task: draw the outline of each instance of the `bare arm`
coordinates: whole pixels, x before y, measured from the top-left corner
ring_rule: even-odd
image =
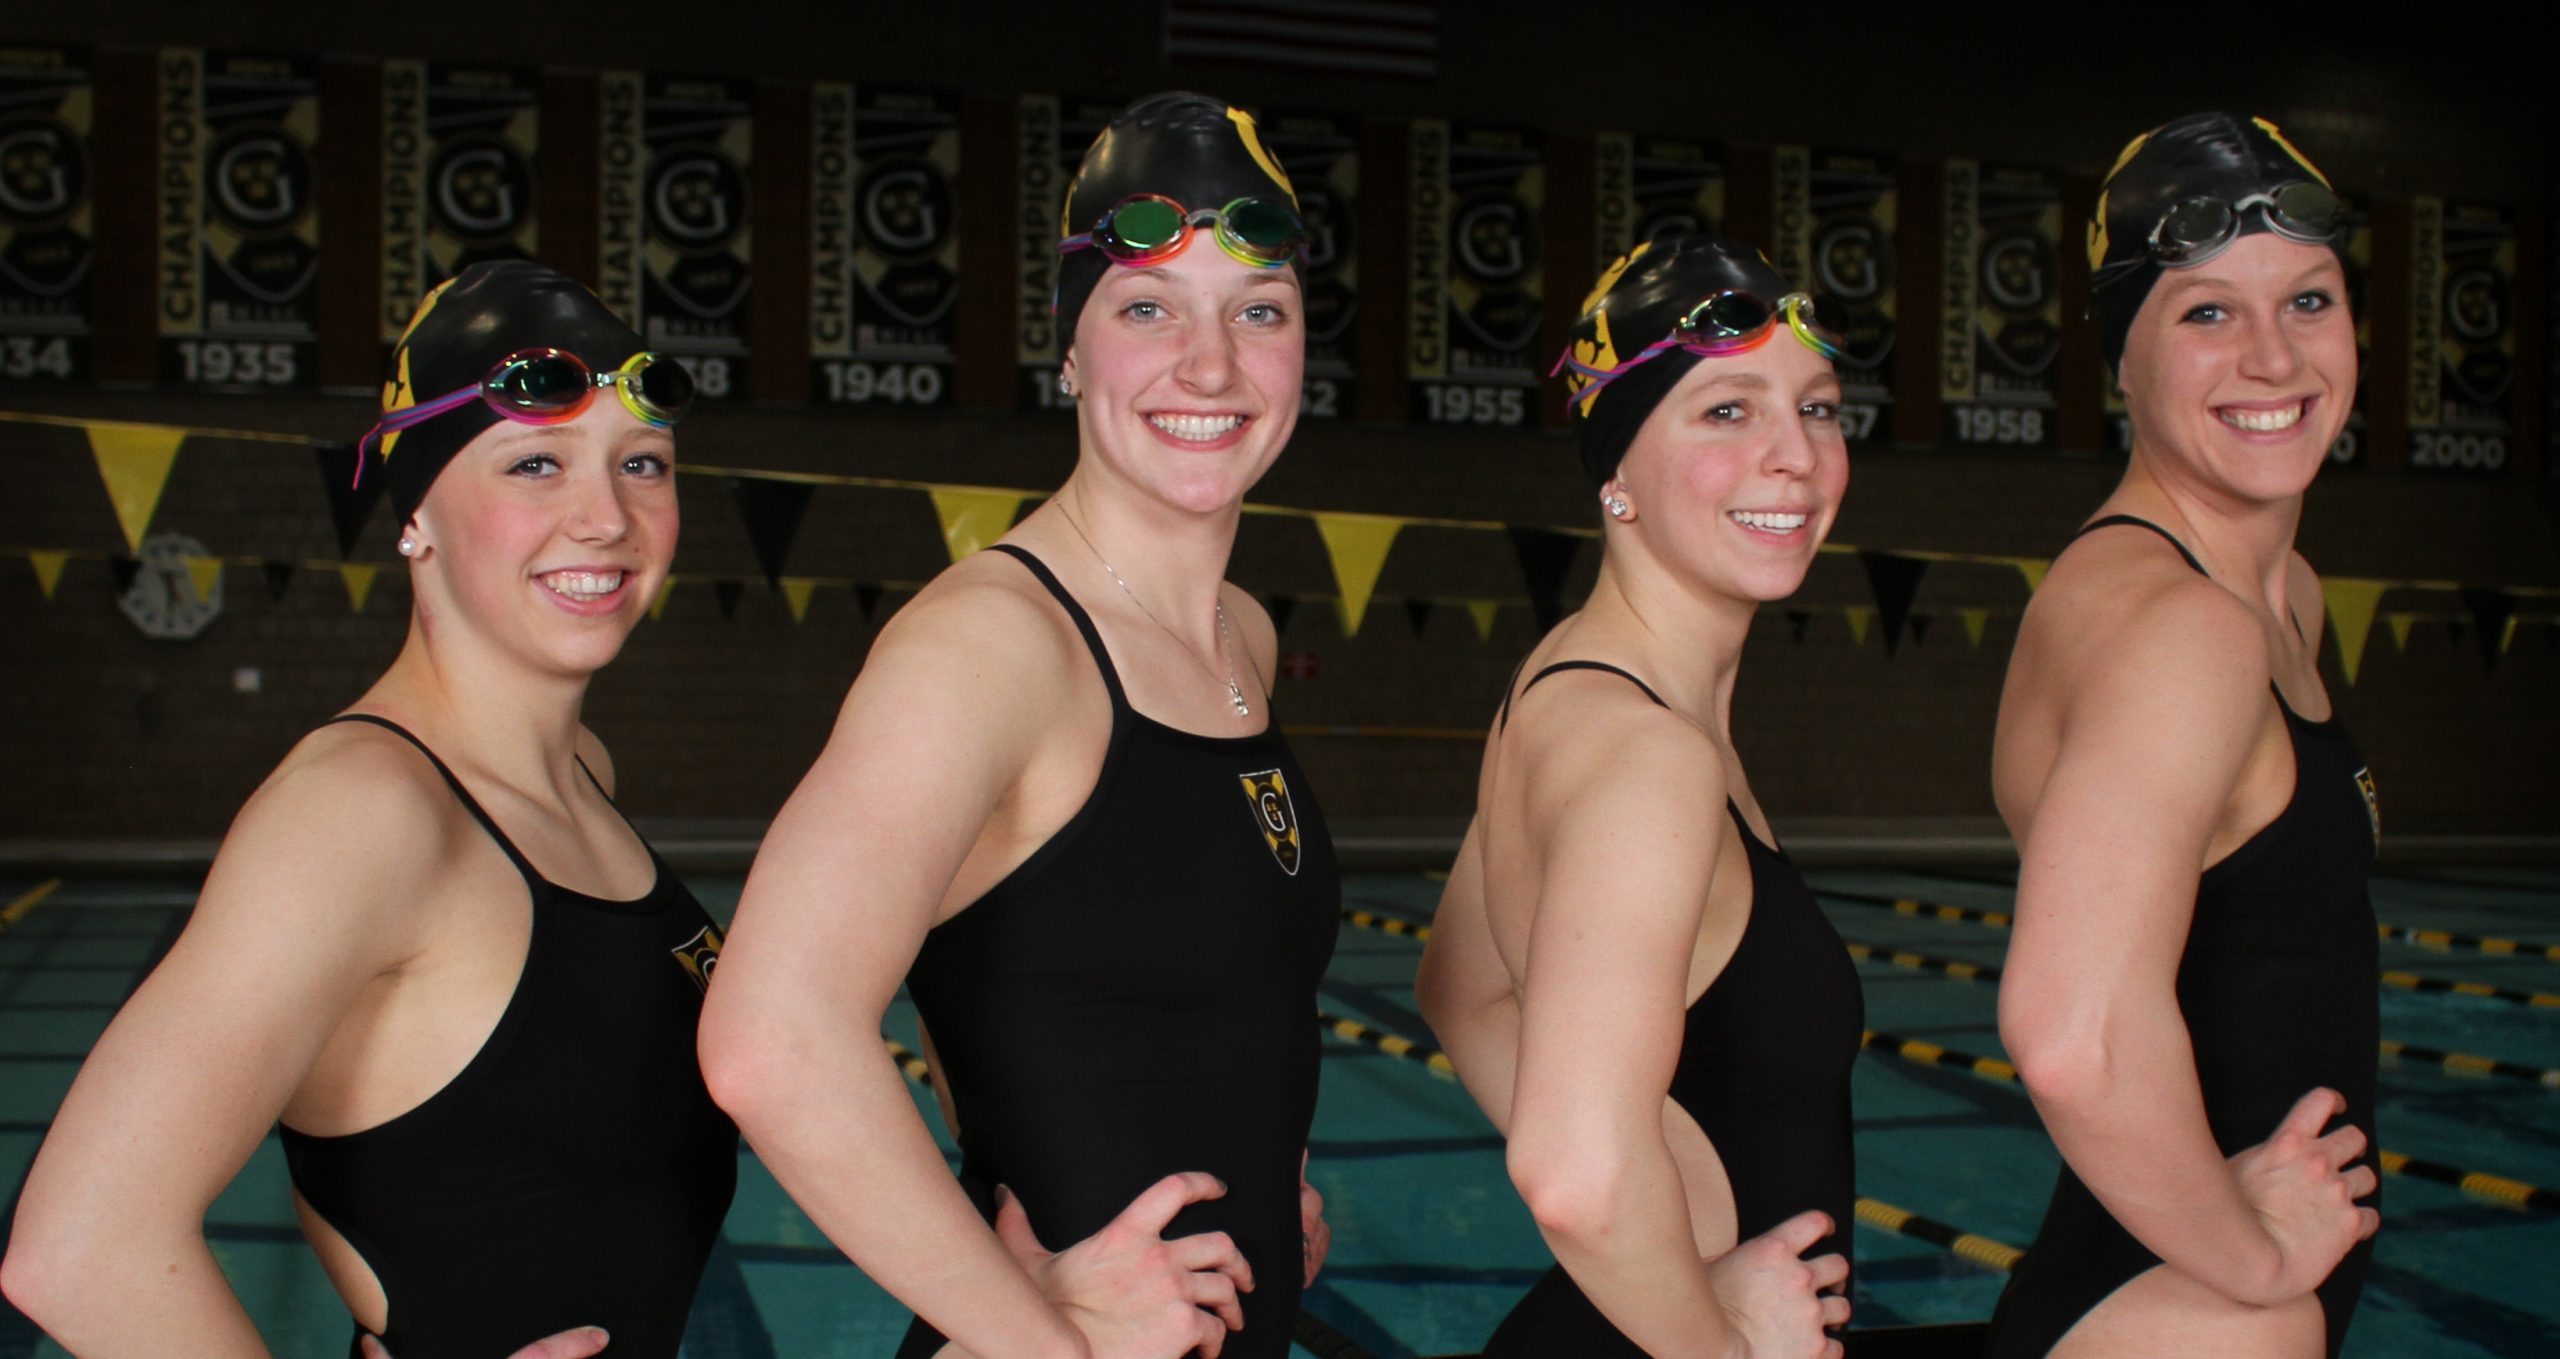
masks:
[[[1055,680],[1082,655],[1063,646],[1055,623],[1019,595],[993,586],[957,582],[944,598],[910,605],[878,640],[822,755],[774,822],[756,859],[703,1016],[700,1044],[706,1081],[784,1187],[855,1264],[962,1347],[986,1356],[1081,1356],[1113,1352],[1050,1300],[1008,1243],[987,1227],[953,1178],[879,1039],[880,1020],[933,923],[965,903],[947,902],[956,875],[1036,754],[1044,728],[1070,712]],[[1196,1343],[1214,1351],[1224,1330],[1190,1303],[1214,1300],[1176,1297],[1155,1311],[1152,1339],[1104,1331],[1123,1352],[1176,1354]]]
[[[2022,844],[2017,916],[1999,1001],[2001,1033],[2063,1158],[2126,1228],[2171,1266],[2238,1301],[2271,1305],[2316,1286],[2358,1234],[2351,1206],[2324,1213],[2305,1200],[2346,1156],[2318,1163],[2362,1136],[2351,1131],[2322,1147],[2314,1140],[2334,1095],[2312,1116],[2298,1109],[2278,1172],[2310,1177],[2291,1186],[2251,1185],[2253,1150],[2227,1164],[2208,1126],[2192,1046],[2174,990],[2199,880],[2222,809],[2230,805],[2269,710],[2263,634],[2256,619],[2210,584],[2196,580],[2166,591],[2112,620],[2104,640],[2077,648],[2051,679],[2064,687],[2059,741]]]
[[[1825,1319],[1845,1320],[1846,1302],[1817,1300],[1814,1289],[1845,1276],[1845,1261],[1831,1255],[1817,1268],[1794,1258],[1828,1227],[1819,1213],[1803,1215],[1711,1264],[1699,1259],[1685,1188],[1664,1131],[1664,1104],[1682,1044],[1690,965],[1721,842],[1724,788],[1720,757],[1704,736],[1675,717],[1630,698],[1582,708],[1573,724],[1514,721],[1524,777],[1525,819],[1543,869],[1520,988],[1518,1054],[1510,1108],[1508,1168],[1558,1260],[1613,1324],[1650,1353],[1692,1355],[1837,1354],[1820,1329]],[[1594,1035],[1606,1035],[1611,1061],[1589,1060]]]
[[[1477,826],[1471,822],[1451,868],[1417,972],[1415,987],[1418,1004],[1442,1047],[1450,1053],[1463,1083],[1498,1131],[1509,1132],[1519,1044],[1519,1009],[1509,974],[1494,947],[1485,909],[1482,857]]]
[[[202,1237],[205,1212],[263,1139],[362,990],[406,958],[415,883],[432,879],[446,836],[435,777],[404,751],[333,732],[328,754],[286,767],[255,795],[232,827],[178,943],[111,1022],[86,1061],[30,1171],[0,1276],[12,1301],[67,1348],[84,1356],[262,1356],[268,1353]]]

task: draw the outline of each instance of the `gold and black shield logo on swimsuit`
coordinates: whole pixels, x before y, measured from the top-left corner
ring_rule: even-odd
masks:
[[[1285,872],[1293,876],[1298,872],[1301,860],[1300,832],[1283,773],[1276,769],[1240,775],[1240,781],[1262,835],[1276,860]]]
[[[2380,829],[2377,783],[2368,766],[2357,770],[2354,777],[2367,809],[2372,831],[2378,845]]]
[[[706,924],[700,931],[670,952],[699,989],[706,990],[715,969],[723,941],[723,935],[716,925]]]

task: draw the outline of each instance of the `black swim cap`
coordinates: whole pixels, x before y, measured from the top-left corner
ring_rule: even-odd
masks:
[[[1239,198],[1277,199],[1297,212],[1297,197],[1283,167],[1262,142],[1256,121],[1242,109],[1205,95],[1178,91],[1150,95],[1135,101],[1107,124],[1082,159],[1076,176],[1067,188],[1059,230],[1060,240],[1090,230],[1117,202],[1140,193],[1160,194],[1191,210],[1218,209]],[[1112,261],[1098,248],[1065,252],[1059,260],[1055,310],[1064,343],[1072,343],[1077,317]]]
[[[549,347],[572,353],[597,372],[613,372],[644,347],[641,337],[580,284],[545,266],[517,259],[475,263],[425,295],[394,351],[380,401],[385,415],[479,384],[500,361],[522,349]],[[486,402],[474,399],[403,430],[386,433],[380,441],[390,497],[400,523],[407,524],[438,475],[465,444],[504,419]]]
[[[2162,265],[2151,256],[2151,235],[2170,211],[2189,199],[2202,198],[2235,205],[2248,198],[2307,180],[2328,188],[2328,180],[2269,120],[2209,112],[2180,117],[2128,142],[2101,187],[2089,225],[2088,256],[2093,276],[2091,310],[2098,323],[2102,355],[2111,368],[2119,366],[2133,318],[2161,275]],[[2275,230],[2263,208],[2237,213],[2236,235]]]
[[[1571,333],[1571,359],[1591,368],[1610,369],[1668,336],[1698,303],[1722,291],[1739,291],[1773,304],[1795,290],[1758,249],[1709,236],[1674,236],[1639,245],[1604,272],[1585,299]],[[1569,371],[1568,382],[1581,461],[1595,487],[1607,483],[1655,406],[1704,355],[1673,346],[1591,391],[1592,377]]]

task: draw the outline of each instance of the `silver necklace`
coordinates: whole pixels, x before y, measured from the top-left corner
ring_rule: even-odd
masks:
[[[1075,518],[1062,504],[1059,511],[1097,562],[1149,620],[1180,644],[1182,650],[1215,679],[1221,676],[1201,661],[1177,633],[1159,619],[1102,554]],[[1221,657],[1227,667],[1223,680],[1235,714],[1240,717],[1249,716],[1252,710],[1235,676],[1227,618],[1221,601],[1214,605]]]

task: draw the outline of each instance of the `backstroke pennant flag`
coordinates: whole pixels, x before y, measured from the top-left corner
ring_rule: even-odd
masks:
[[[1901,639],[1920,580],[1928,565],[1927,559],[1880,550],[1858,550],[1857,555],[1865,571],[1884,624],[1884,643],[1889,656],[1895,652]]]
[[[950,558],[954,563],[997,541],[1011,526],[1024,498],[1023,492],[981,487],[936,485],[928,489]]]
[[[343,562],[338,568],[353,611],[359,613],[363,611],[379,570],[377,565]]]
[[[811,598],[818,583],[815,579],[804,577],[781,577],[778,583],[794,623],[805,622]]]
[[[2329,577],[2320,582],[2338,648],[2342,672],[2351,686],[2356,682],[2378,603],[2389,583],[2385,581],[2347,577]]]
[[[86,423],[83,428],[129,549],[139,551],[186,433],[184,428],[99,421]]]
[[[44,599],[50,602],[54,596],[67,560],[67,553],[59,551],[29,551],[28,557]]]
[[[815,487],[810,483],[743,476],[726,478],[756,555],[770,585],[778,588],[783,581],[781,573]]]
[[[1495,599],[1470,599],[1465,604],[1481,642],[1490,643],[1500,602]]]
[[[326,494],[342,560],[348,556],[387,484],[380,454],[369,448],[360,453],[357,445],[327,440],[314,440],[313,448]],[[364,459],[363,475],[358,474],[357,461],[360,456]]]
[[[1986,608],[1959,608],[1959,614],[1970,645],[1976,648],[1980,646],[1987,627],[1990,611]]]
[[[1317,512],[1314,516],[1340,591],[1341,625],[1345,636],[1357,634],[1373,590],[1391,546],[1405,521],[1396,517],[1365,514]]]

